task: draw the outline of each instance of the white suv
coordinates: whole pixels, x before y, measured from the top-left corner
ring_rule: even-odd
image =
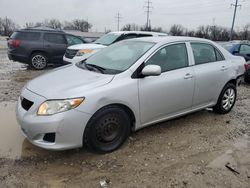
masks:
[[[69,63],[76,63],[81,61],[85,59],[90,52],[95,52],[112,44],[119,41],[129,39],[143,37],[150,37],[167,36],[167,34],[163,33],[152,32],[134,31],[121,31],[119,32],[111,32],[103,36],[95,41],[94,43],[90,44],[80,44],[71,46],[67,48],[66,53],[65,53],[63,58],[64,62]]]

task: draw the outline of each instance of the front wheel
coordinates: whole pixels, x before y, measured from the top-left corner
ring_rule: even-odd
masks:
[[[125,142],[128,137],[130,133],[131,125],[131,121],[127,113],[122,109],[118,107],[114,106],[109,106],[111,107],[106,107],[102,109],[97,112],[93,116],[88,123],[85,129],[83,137],[83,143],[91,150],[100,153],[104,153],[111,152],[117,149]]]
[[[223,89],[220,95],[216,105],[213,108],[214,111],[220,114],[225,114],[230,112],[235,104],[236,100],[237,94],[236,86],[234,84],[230,83],[228,83]]]

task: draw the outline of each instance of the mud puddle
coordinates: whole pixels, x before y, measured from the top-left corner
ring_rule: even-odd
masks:
[[[233,174],[250,179],[250,137],[247,135],[245,135],[237,141],[233,146],[224,153],[213,160],[208,166],[209,168],[227,170],[231,171]]]
[[[19,126],[16,120],[15,111],[16,102],[3,102],[1,103],[0,104],[0,121],[1,119],[0,126],[0,158],[20,159],[20,158],[41,155],[46,155],[50,152],[49,151],[43,150],[29,143],[29,141],[23,136]]]

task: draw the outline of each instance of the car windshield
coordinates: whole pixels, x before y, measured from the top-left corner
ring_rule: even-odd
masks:
[[[105,74],[117,74],[122,72],[126,70],[131,66],[155,44],[155,43],[140,41],[124,41],[117,43],[106,48],[105,48],[91,56],[87,59],[83,61],[78,64],[78,67],[82,68],[86,68],[90,70],[92,70],[88,68],[91,66],[93,68],[101,70],[102,71],[98,71],[101,72]]]
[[[94,43],[99,44],[105,45],[107,46],[113,43],[117,38],[121,36],[121,34],[115,33],[111,33],[107,34],[96,40]]]

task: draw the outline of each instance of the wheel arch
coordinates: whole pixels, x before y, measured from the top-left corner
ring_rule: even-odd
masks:
[[[29,58],[31,58],[33,54],[38,53],[40,53],[45,54],[47,59],[49,59],[48,53],[46,51],[42,50],[35,50],[31,51],[31,52],[29,56]]]
[[[112,104],[108,104],[103,106],[97,110],[93,115],[93,117],[95,113],[96,114],[99,111],[105,108],[113,107],[117,107],[123,109],[128,115],[131,121],[131,129],[134,130],[135,130],[136,118],[135,114],[131,108],[124,104],[120,103],[110,103]]]

